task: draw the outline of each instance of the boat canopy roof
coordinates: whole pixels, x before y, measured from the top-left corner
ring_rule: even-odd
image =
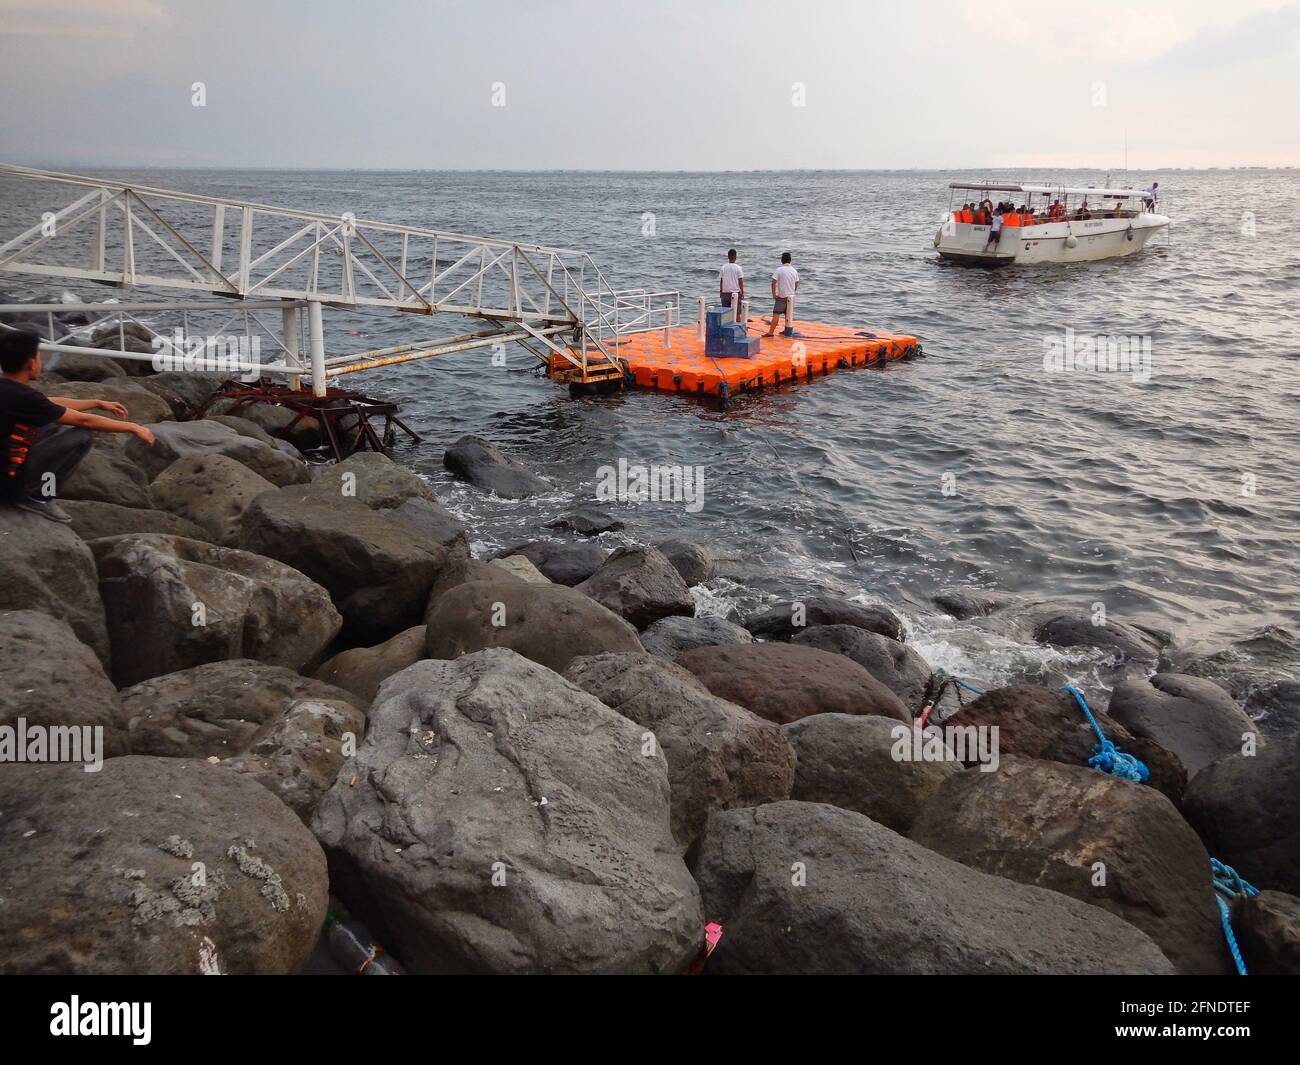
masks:
[[[1142,197],[1146,195],[1145,190],[1084,187],[1070,187],[1055,185],[1010,184],[1006,183],[950,182],[948,188],[973,191],[1017,192],[1054,195],[1091,195],[1114,198]]]

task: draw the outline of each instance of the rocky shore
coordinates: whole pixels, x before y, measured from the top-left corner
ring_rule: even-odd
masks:
[[[940,757],[911,757],[898,740],[941,684],[890,606],[824,597],[777,605],[741,620],[697,616],[692,589],[714,575],[709,547],[685,540],[607,549],[599,537],[620,521],[580,500],[528,542],[476,559],[468,531],[418,475],[376,452],[334,464],[307,461],[319,434],[282,407],[217,403],[193,417],[222,379],[65,355],[40,383],[48,394],[111,396],[154,431],[155,447],[103,433],[60,493],[70,527],[10,508],[0,510],[0,727],[102,727],[102,767],[9,758],[0,765],[0,973],[280,973],[345,971],[325,947],[327,921],[351,920],[409,972],[683,973],[701,954],[708,922],[722,927],[707,973],[1231,973],[1209,868],[1213,856],[1263,891],[1233,902],[1233,923],[1251,971],[1300,973],[1300,692],[1281,667],[1260,681],[1244,664],[1284,660],[1290,634],[1269,629],[1249,648],[1192,658],[1160,633],[1048,603],[1016,603],[964,592],[935,599],[946,613],[1057,647],[1100,647],[1111,661],[1113,691],[1091,708],[1107,739],[1150,769],[1145,785],[1088,767],[1096,736],[1069,692],[1019,683],[974,695],[948,685],[930,718]],[[447,441],[445,468],[477,489],[516,499],[552,486],[485,440]],[[996,729],[996,764],[951,750],[946,726]]]

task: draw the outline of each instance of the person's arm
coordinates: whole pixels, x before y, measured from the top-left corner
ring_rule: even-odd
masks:
[[[775,277],[771,278],[771,295],[774,300],[777,296],[777,287]]]
[[[125,419],[128,413],[127,409],[123,404],[105,400],[81,400],[50,396],[50,401],[69,410],[81,412],[88,412],[96,410],[106,410],[115,417]]]
[[[103,417],[67,408],[58,419],[58,423],[100,432],[127,433],[134,435],[147,445],[152,447],[154,440],[153,434],[147,427],[132,422]]]

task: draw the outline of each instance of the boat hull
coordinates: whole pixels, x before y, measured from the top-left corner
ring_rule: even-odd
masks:
[[[1130,255],[1143,249],[1152,238],[1170,223],[1164,215],[1144,214],[1131,218],[1103,218],[1080,221],[1071,220],[1024,227],[1004,227],[998,244],[989,244],[989,227],[946,221],[935,236],[934,245],[941,257],[952,261],[989,266],[1017,264],[1086,262]]]

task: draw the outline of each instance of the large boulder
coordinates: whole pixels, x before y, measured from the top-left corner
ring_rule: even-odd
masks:
[[[296,670],[314,662],[339,631],[341,620],[326,591],[293,567],[252,553],[173,536],[138,534],[93,540],[102,598],[113,648],[113,677],[120,687],[208,662],[247,658]]]
[[[108,503],[138,509],[150,509],[148,490],[149,479],[144,470],[126,454],[127,437],[123,434],[95,433],[92,438],[92,448],[58,487],[59,499]]]
[[[244,659],[211,663],[153,678],[122,690],[122,707],[130,723],[131,753],[177,758],[207,758],[252,776],[276,794],[306,822],[334,780],[344,760],[343,742],[351,736],[349,752],[357,748],[364,732],[366,701],[347,691],[280,667]]]
[[[575,659],[564,673],[565,678],[653,734],[667,761],[671,792],[673,832],[684,854],[699,840],[710,810],[757,805],[789,798],[795,766],[794,752],[777,726],[736,705],[711,695],[690,673],[650,653],[601,654]]]
[[[102,382],[112,378],[125,376],[125,370],[123,364],[106,355],[101,357],[79,353],[55,352],[42,359],[43,371],[53,373],[68,381],[77,382]]]
[[[89,754],[111,758],[127,752],[127,724],[117,692],[93,651],[79,640],[65,621],[44,613],[28,610],[0,611],[0,726],[18,729],[19,718],[29,726],[48,728],[63,726],[102,728],[102,745]]]
[[[359,451],[341,462],[319,467],[312,483],[342,496],[356,497],[375,510],[386,510],[399,507],[408,500],[418,499],[430,502],[437,502],[432,489],[419,475],[379,452]]]
[[[164,384],[154,380],[157,375],[141,376],[124,376],[110,378],[103,383],[108,385],[126,387],[147,392],[163,402],[169,412],[169,420],[184,420],[188,417],[189,409],[187,404],[180,394]]]
[[[586,542],[565,542],[538,541],[511,546],[496,552],[492,557],[502,558],[519,554],[527,558],[552,582],[571,587],[577,586],[590,577],[600,568],[610,552],[594,543]]]
[[[444,466],[455,477],[507,499],[521,499],[550,491],[553,487],[550,483],[507,456],[489,442],[476,436],[468,435],[462,437],[444,453]]]
[[[583,594],[560,585],[528,583],[514,578],[464,583],[431,600],[425,619],[427,627],[426,652],[429,658],[450,659],[489,648],[506,648],[561,673],[575,657],[611,652],[642,651],[635,630],[619,617]]]
[[[1300,734],[1270,740],[1253,755],[1240,753],[1228,756],[1201,771],[1189,785],[1185,797],[1185,815],[1199,833],[1213,856],[1229,865],[1255,886],[1300,895]]]
[[[1188,675],[1158,673],[1149,678],[1123,680],[1112,692],[1107,713],[1135,735],[1151,740],[1176,756],[1182,764],[1189,780],[1202,769],[1222,757],[1242,750],[1248,735],[1259,739],[1254,723],[1223,688],[1211,681]]]
[[[242,521],[244,513],[259,494],[276,488],[273,484],[237,460],[218,454],[189,455],[176,460],[155,478],[149,489],[150,500],[155,507],[191,521],[204,530],[203,538],[224,546],[236,547],[242,535]]]
[[[998,726],[1000,753],[1086,766],[1098,740],[1074,698],[1069,692],[1023,684],[989,690],[943,720],[956,726]],[[1090,708],[1107,739],[1122,752],[1133,756],[1146,764],[1150,773],[1150,783],[1178,805],[1186,784],[1186,774],[1177,758],[1152,741],[1133,735],[1119,723],[1095,708]]]
[[[0,972],[11,974],[289,974],[307,959],[325,916],[328,890],[324,857],[312,835],[292,811],[256,782],[201,761],[125,755],[107,760],[100,772],[89,774],[72,765],[14,765],[0,771],[0,892],[6,917],[0,923]]]
[[[277,403],[221,398],[214,400],[206,410],[206,414],[220,414],[237,416],[254,423],[271,436],[286,441],[301,451],[308,451],[323,446],[325,441],[319,420],[312,416]]]
[[[154,445],[148,446],[133,437],[125,447],[126,456],[138,464],[151,480],[178,459],[193,456],[223,455],[239,462],[277,486],[302,484],[310,480],[309,468],[305,463],[259,441],[239,434],[223,424],[209,420],[178,423],[165,423],[154,427]]]
[[[661,751],[645,752],[641,727],[547,670],[503,648],[458,659],[418,662],[385,682],[370,712],[367,739],[321,804],[313,826],[329,857],[332,889],[407,967],[417,972],[540,973],[680,973],[698,950],[703,924],[698,893],[671,834],[668,769]]]
[[[469,557],[468,531],[462,522],[439,501],[413,496],[395,507],[379,510],[384,517],[410,529],[418,534],[441,544],[454,556]]]
[[[768,720],[783,724],[817,713],[834,713],[879,715],[910,723],[912,717],[900,698],[858,664],[842,656],[809,647],[780,643],[756,643],[702,647],[682,653],[677,662],[697,677],[713,694],[741,705]]]
[[[997,772],[967,771],[945,782],[920,812],[909,834],[913,840],[937,852],[992,875],[1053,890],[1110,911],[1149,935],[1181,973],[1226,974],[1228,969],[1206,849],[1169,800],[1155,789],[1102,774],[1090,768],[1014,757],[1003,758]]]
[[[100,382],[90,382],[36,381],[33,386],[47,395],[77,400],[95,399],[122,403],[127,409],[127,420],[143,424],[150,424],[168,421],[172,418],[172,411],[164,401],[147,390],[133,385],[111,384]]]
[[[406,630],[375,646],[349,649],[330,658],[313,673],[314,678],[344,689],[359,698],[368,706],[384,680],[425,657],[426,626],[420,625]]]
[[[282,489],[261,494],[245,513],[241,547],[292,565],[327,589],[343,619],[343,634],[351,641],[366,645],[375,644],[420,623],[432,584],[447,563],[447,551],[440,545],[382,517],[357,499],[345,498],[315,486]]]
[[[692,616],[695,610],[694,603],[686,584],[671,563],[655,547],[625,546],[611,554],[592,576],[577,586],[577,590],[589,596],[624,618],[636,628],[642,629],[666,616]]]
[[[708,548],[695,542],[675,538],[662,541],[655,546],[678,572],[684,582],[689,586],[693,586],[705,583],[713,577],[716,570],[716,565],[713,554]]]
[[[489,560],[486,564],[491,570],[498,571],[525,582],[542,584],[551,583],[526,557],[520,555]]]
[[[743,974],[1169,974],[1173,968],[1148,936],[1109,913],[1054,892],[981,873],[930,851],[862,815],[823,804],[789,801],[711,814],[695,868],[707,920],[721,922],[725,933],[709,962],[709,972]]]
[[[672,660],[685,651],[704,646],[730,644],[753,643],[753,638],[747,629],[718,617],[687,617],[674,615],[662,618],[645,629],[640,638],[643,646],[647,652]]]
[[[34,610],[65,620],[79,640],[93,649],[102,664],[107,666],[110,658],[110,643],[103,605],[100,599],[94,557],[85,542],[69,527],[12,507],[0,507],[0,610]]]
[[[910,727],[895,719],[870,715],[824,713],[811,715],[784,726],[784,733],[796,752],[797,764],[791,798],[803,801],[824,803],[863,814],[897,832],[907,833],[922,805],[951,776],[965,771],[945,747],[942,759],[896,758],[901,738],[910,752],[914,745]]]
[[[204,373],[175,370],[156,373],[143,380],[165,387],[181,397],[187,404],[191,412],[196,412],[206,404],[228,379],[228,375],[217,373]]]
[[[1300,898],[1282,892],[1265,890],[1252,897],[1238,899],[1234,907],[1233,920],[1236,935],[1250,975],[1300,975]]]
[[[1065,614],[1048,619],[1036,629],[1035,638],[1041,643],[1057,647],[1087,647],[1098,648],[1120,662],[1135,660],[1142,662],[1154,662],[1159,656],[1161,645],[1150,633],[1125,623],[1109,620],[1099,625],[1088,614]]]
[[[855,661],[896,694],[905,705],[919,712],[931,679],[930,667],[920,654],[904,643],[852,625],[819,625],[807,628],[795,635],[790,642],[842,655]]]
[[[525,582],[509,568],[493,565],[496,560],[488,561],[472,558],[467,554],[459,552],[452,552],[447,565],[435,581],[431,588],[426,608],[426,617],[436,601],[452,589],[471,582],[482,581],[494,582],[503,580]]]
[[[881,605],[867,605],[847,600],[824,596],[814,596],[805,599],[781,603],[748,618],[744,623],[755,638],[763,640],[788,640],[808,626],[851,625],[900,641],[904,636],[902,623],[893,611]]]
[[[210,539],[209,534],[194,522],[164,510],[122,506],[109,502],[74,500],[61,500],[61,506],[72,519],[70,527],[84,540],[136,533],[157,533],[202,540]]]
[[[226,426],[240,435],[252,438],[272,447],[279,447],[279,442],[256,423],[244,418],[235,415],[219,414],[209,414],[204,418]],[[150,381],[153,379],[144,379]]]

